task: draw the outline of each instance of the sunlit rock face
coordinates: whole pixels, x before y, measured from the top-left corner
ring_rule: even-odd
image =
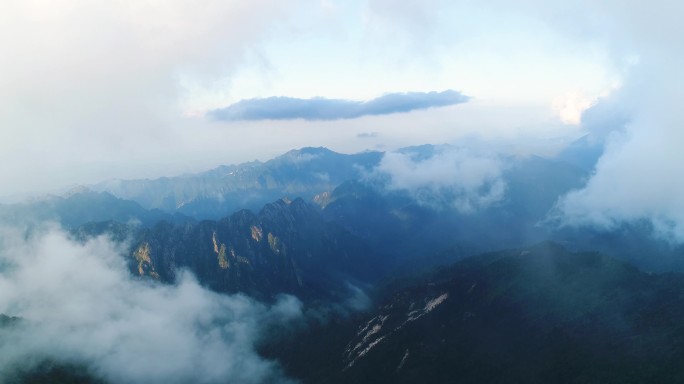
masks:
[[[177,270],[187,268],[197,275],[199,280],[212,289],[221,292],[243,292],[260,298],[269,298],[280,293],[293,293],[304,297],[327,296],[338,290],[345,290],[345,280],[372,281],[382,275],[382,269],[375,266],[381,260],[364,241],[338,226],[324,221],[319,210],[301,199],[292,201],[280,200],[267,205],[257,214],[244,210],[218,221],[205,221],[195,224],[174,225],[163,222],[148,230],[142,231],[133,248],[131,267],[133,273],[169,282],[175,281]]]

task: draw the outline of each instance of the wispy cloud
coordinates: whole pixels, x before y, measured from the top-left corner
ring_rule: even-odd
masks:
[[[681,146],[684,141],[684,114],[679,106],[684,94],[681,63],[684,58],[684,30],[678,16],[684,9],[680,2],[654,1],[629,3],[609,2],[598,6],[593,2],[586,3],[593,12],[575,12],[576,17],[590,15],[597,20],[611,20],[610,23],[587,24],[573,18],[567,18],[568,26],[584,26],[583,34],[604,35],[611,44],[612,59],[625,68],[621,80],[621,88],[608,98],[585,112],[582,122],[595,140],[604,144],[603,153],[585,187],[570,193],[559,200],[557,207],[562,223],[569,225],[591,225],[598,228],[611,229],[628,222],[650,221],[658,235],[677,242],[684,242],[684,182],[681,176],[684,153]]]
[[[255,350],[255,344],[264,329],[301,316],[301,303],[292,296],[283,296],[273,305],[267,306],[242,295],[223,295],[206,290],[188,273],[183,273],[178,283],[172,286],[137,280],[129,275],[125,263],[114,244],[102,237],[83,244],[75,243],[59,230],[50,230],[27,240],[21,233],[3,230],[0,236],[0,312],[26,319],[19,326],[0,330],[0,381],[11,380],[12,367],[35,364],[47,359],[56,363],[82,365],[92,374],[111,383],[203,383],[236,382],[245,383],[288,382],[280,373],[276,363],[261,358]]]
[[[478,154],[466,149],[446,146],[444,147],[417,147],[413,150],[386,153],[380,163],[368,177],[372,180],[379,180],[387,189],[407,192],[420,204],[438,209],[453,208],[465,213],[486,207],[502,199],[507,188],[502,176],[504,165],[496,156]]]
[[[382,115],[407,112],[437,107],[442,107],[466,102],[470,98],[452,89],[441,92],[415,92],[387,94],[368,101],[360,101],[340,99],[331,99],[320,97],[305,99],[286,97],[274,97],[242,100],[225,108],[210,111],[209,115],[218,120],[236,121],[241,120],[288,120],[292,119],[321,120],[351,119],[369,115]]]

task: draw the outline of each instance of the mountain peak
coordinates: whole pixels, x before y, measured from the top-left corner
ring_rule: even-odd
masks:
[[[319,147],[304,147],[297,149],[291,150],[285,153],[284,155],[293,154],[337,154],[337,152],[331,150],[325,147],[321,146]]]
[[[306,162],[323,157],[327,156],[336,155],[340,155],[340,154],[329,149],[324,147],[303,147],[303,148],[291,150],[282,155],[275,158],[271,161],[285,161],[293,163],[301,163]]]

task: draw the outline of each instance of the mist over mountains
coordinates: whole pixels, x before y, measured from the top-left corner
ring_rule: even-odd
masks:
[[[390,152],[368,152],[346,155],[323,148],[296,149],[267,162],[225,166],[206,172],[162,179],[109,181],[56,196],[0,207],[5,229],[2,243],[0,348],[7,351],[0,363],[0,375],[9,382],[217,382],[417,382],[446,382],[456,375],[468,383],[516,377],[527,382],[577,382],[584,377],[603,377],[608,382],[621,382],[627,376],[669,381],[681,374],[673,365],[682,353],[672,326],[683,313],[675,303],[680,288],[684,249],[659,236],[658,229],[647,221],[628,222],[618,227],[567,226],[559,215],[559,200],[586,185],[595,150],[584,137],[554,158],[502,155],[447,145],[423,145]],[[624,340],[638,337],[647,348],[663,352],[646,357]],[[617,342],[622,352],[603,358]],[[517,358],[506,357],[511,350],[526,351]],[[530,361],[539,361],[539,366],[525,368]]]
[[[553,158],[534,156],[514,156],[445,145],[427,145],[404,148],[393,152],[364,152],[350,155],[337,153],[324,148],[305,148],[294,150],[268,161],[225,166],[201,173],[155,179],[110,181],[74,190],[62,197],[56,196],[19,204],[0,206],[0,217],[8,222],[55,221],[73,231],[86,224],[92,230],[110,220],[134,228],[151,228],[162,220],[180,226],[209,219],[219,221],[242,209],[257,213],[268,204],[284,198],[291,202],[300,197],[304,203],[316,206],[323,221],[333,222],[377,247],[402,255],[417,252],[426,255],[453,245],[473,251],[486,251],[525,245],[548,239],[564,242],[575,249],[600,249],[652,270],[679,269],[678,246],[663,236],[657,224],[645,219],[635,219],[608,227],[601,225],[576,225],[566,219],[562,208],[566,197],[584,188],[591,175],[591,165],[597,161],[597,146],[600,142],[585,135]],[[643,252],[655,252],[658,257],[643,257]]]
[[[445,383],[684,383],[684,263],[683,100],[684,1],[599,1],[325,0],[188,1],[4,0],[0,6],[0,181],[0,384]]]
[[[681,275],[655,275],[642,272],[628,264],[595,252],[570,252],[557,244],[542,243],[531,247],[483,254],[468,258],[451,266],[387,284],[378,294],[376,307],[351,322],[339,322],[327,328],[312,328],[306,335],[284,340],[266,352],[273,356],[279,356],[287,371],[307,382],[425,382],[446,383],[455,380],[466,383],[498,382],[559,383],[604,382],[608,383],[675,382],[683,378],[679,362],[684,352],[679,324],[684,314],[680,303],[684,280]]]
[[[305,148],[289,152],[266,162],[252,162],[238,165],[222,166],[206,172],[182,176],[149,180],[113,180],[91,186],[92,190],[110,193],[120,198],[135,201],[148,209],[161,209],[168,212],[176,212],[198,218],[209,218],[218,219],[240,209],[258,210],[264,205],[285,196],[300,197],[309,200],[317,193],[329,191],[346,180],[358,179],[364,171],[368,170],[377,164],[382,156],[381,152],[369,152],[351,155],[339,154],[324,148]]]

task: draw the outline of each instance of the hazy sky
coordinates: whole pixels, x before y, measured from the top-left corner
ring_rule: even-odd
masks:
[[[153,177],[207,169],[222,164],[269,158],[295,147],[314,145],[347,152],[428,143],[452,142],[472,134],[490,140],[509,140],[522,147],[546,148],[542,141],[577,136],[581,112],[601,97],[619,89],[631,68],[638,65],[645,44],[623,44],[653,23],[628,24],[644,7],[633,2],[576,2],[572,6],[533,1],[302,0],[184,1],[0,0],[0,177],[5,195],[115,178]],[[225,109],[236,103],[264,103],[258,99],[303,101],[314,98],[357,104],[407,92],[422,94],[456,91],[470,98],[466,104],[402,109],[409,112],[380,114],[353,113],[344,119],[218,120],[210,112]]]

